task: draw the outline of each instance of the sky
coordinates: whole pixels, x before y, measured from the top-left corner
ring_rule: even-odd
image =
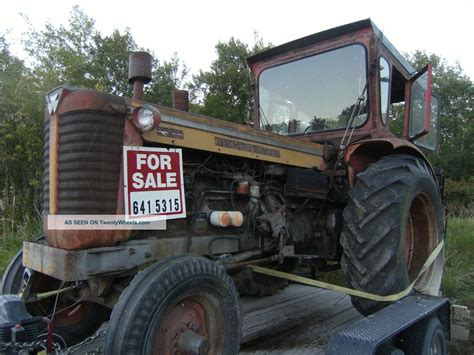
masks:
[[[139,46],[150,49],[159,60],[169,60],[175,51],[193,73],[208,69],[216,55],[214,46],[219,41],[226,41],[232,36],[252,45],[255,31],[265,41],[277,45],[336,26],[367,18],[371,18],[401,53],[412,52],[419,49],[445,57],[450,64],[460,63],[464,71],[470,78],[474,80],[474,25],[474,0],[427,1],[423,0],[411,0],[373,1],[367,0],[347,1],[259,0],[218,1],[206,0],[151,1],[95,0],[18,0],[3,2],[0,14],[0,35],[5,35],[14,53],[23,58],[25,54],[21,49],[21,34],[27,30],[27,25],[20,13],[27,15],[33,26],[38,30],[43,28],[47,21],[54,25],[66,24],[73,6],[78,5],[90,17],[96,20],[96,27],[104,36],[116,29],[123,30],[128,27]]]

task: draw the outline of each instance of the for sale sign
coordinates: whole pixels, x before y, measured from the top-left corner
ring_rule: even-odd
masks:
[[[173,219],[186,217],[184,194],[182,155],[181,149],[172,149],[128,146],[124,146],[123,150],[125,213],[130,219],[141,219],[152,220]]]

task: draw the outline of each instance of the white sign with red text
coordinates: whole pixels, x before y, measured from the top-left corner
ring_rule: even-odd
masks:
[[[181,149],[173,149],[132,146],[123,146],[125,214],[129,219],[136,219],[157,220],[182,218],[186,217],[184,193],[183,172],[182,153]]]

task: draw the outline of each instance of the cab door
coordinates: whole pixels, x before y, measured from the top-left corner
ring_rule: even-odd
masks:
[[[440,100],[438,96],[433,94],[431,90],[432,82],[432,66],[429,64],[409,81],[408,86],[409,97],[407,101],[407,111],[404,128],[405,137],[424,150],[435,151],[439,151],[439,139],[440,127],[439,122]]]

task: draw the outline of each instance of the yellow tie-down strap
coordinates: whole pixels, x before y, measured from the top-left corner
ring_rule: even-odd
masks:
[[[399,293],[383,296],[370,293],[324,282],[279,271],[254,265],[248,266],[255,272],[281,278],[304,284],[331,290],[338,292],[379,302],[390,302],[397,301],[406,296],[411,292],[415,284],[418,280],[436,259],[443,248],[444,244],[444,240],[438,244],[424,264],[418,275],[408,287]]]

